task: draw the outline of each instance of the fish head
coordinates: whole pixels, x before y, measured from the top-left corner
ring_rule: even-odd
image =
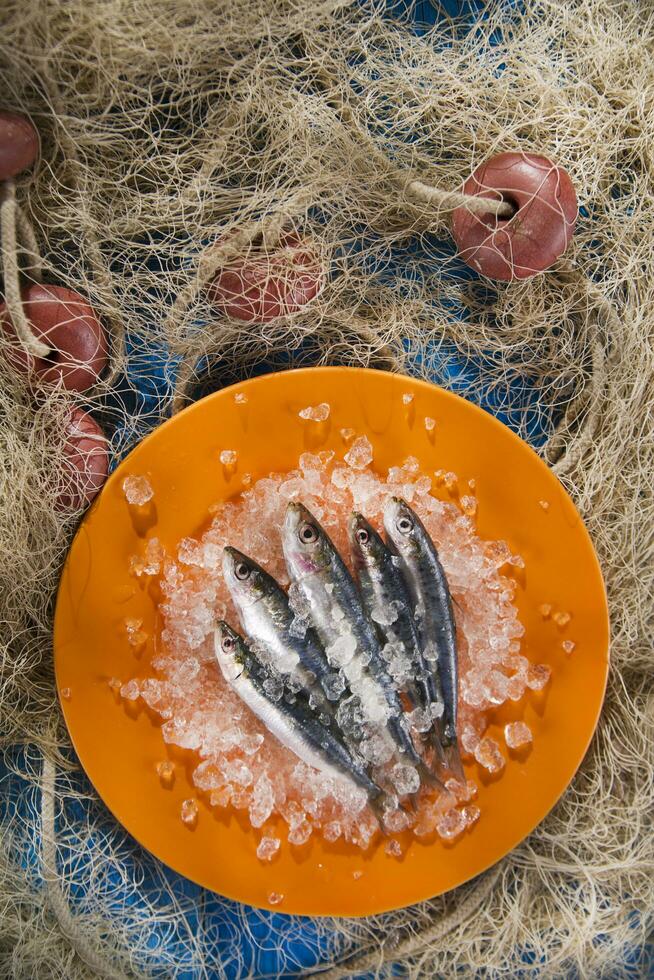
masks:
[[[390,542],[400,556],[406,559],[416,555],[420,549],[420,524],[417,517],[413,511],[403,499],[393,496],[388,502],[384,510],[384,526]]]
[[[228,682],[236,680],[243,672],[245,668],[245,659],[246,648],[243,640],[225,621],[219,621],[216,625],[214,633],[214,645],[215,655],[223,675]]]
[[[378,567],[384,560],[388,550],[379,534],[361,514],[353,512],[349,521],[349,533],[353,558],[356,566]]]
[[[223,553],[223,572],[226,583],[233,599],[238,608],[252,605],[260,600],[266,593],[269,576],[259,565],[250,558],[232,547],[225,547]]]
[[[297,577],[317,572],[329,565],[331,554],[331,542],[315,517],[300,502],[290,501],[287,507],[282,535],[284,555],[289,566],[289,571]]]

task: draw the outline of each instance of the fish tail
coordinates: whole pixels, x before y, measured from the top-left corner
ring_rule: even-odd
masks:
[[[457,781],[462,784],[466,782],[466,777],[464,772],[457,742],[455,741],[442,749],[446,767],[449,769]]]
[[[433,728],[425,734],[423,741],[423,747],[429,754],[428,763],[433,772],[436,774],[446,767],[446,760],[444,751],[440,736],[437,729]]]

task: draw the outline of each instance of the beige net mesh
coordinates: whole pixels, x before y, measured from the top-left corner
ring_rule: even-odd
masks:
[[[45,278],[88,295],[113,337],[111,376],[82,397],[55,390],[37,404],[0,358],[0,631],[1,647],[0,732],[8,764],[33,789],[26,805],[4,806],[0,892],[0,977],[82,977],[103,975],[236,976],[258,971],[237,948],[226,953],[210,930],[193,926],[209,897],[181,892],[163,870],[148,865],[149,886],[125,870],[134,852],[100,807],[83,806],[91,791],[77,776],[53,690],[51,635],[53,603],[62,561],[80,515],[53,509],[64,418],[72,403],[94,406],[119,454],[190,395],[197,375],[214,385],[269,364],[330,363],[370,364],[449,380],[438,366],[452,354],[483,367],[458,386],[469,398],[506,408],[517,430],[528,437],[554,414],[561,422],[544,449],[586,519],[606,575],[612,618],[612,668],[606,705],[592,748],[568,792],[545,822],[488,877],[416,908],[366,920],[321,922],[314,930],[315,960],[334,977],[389,971],[400,961],[411,976],[468,975],[618,976],[641,969],[654,900],[652,834],[652,658],[654,303],[654,12],[650,3],[528,0],[521,11],[493,1],[473,24],[447,19],[424,31],[373,0],[253,0],[247,3],[196,0],[6,0],[0,13],[0,75],[3,105],[29,114],[42,134],[42,158],[33,172],[18,179],[20,260],[27,275],[38,275],[29,228],[35,228]],[[465,177],[489,155],[511,148],[550,155],[570,172],[583,208],[573,246],[557,270],[523,283],[499,286],[464,277],[447,234],[447,214]],[[265,256],[291,228],[305,236],[331,274],[320,296],[305,309],[259,326],[218,314],[207,299],[206,283],[224,263],[253,249]],[[245,909],[231,909],[228,929],[260,942]],[[175,935],[174,951],[150,948],[149,925]],[[302,922],[276,919],[272,943],[300,934]],[[166,346],[183,361],[175,391]],[[522,397],[519,379],[538,396],[538,408]],[[167,394],[143,379],[158,370]],[[81,898],[79,854],[89,854]],[[290,953],[285,956],[289,976],[300,970]],[[130,380],[121,372],[130,351]]]

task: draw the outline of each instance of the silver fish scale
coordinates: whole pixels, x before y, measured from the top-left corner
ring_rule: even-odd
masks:
[[[445,737],[450,740],[456,739],[458,677],[456,645],[456,630],[447,580],[434,545],[423,526],[416,518],[416,534],[418,549],[415,555],[415,565],[408,570],[415,594],[415,599],[421,610],[421,615],[418,621],[418,628],[424,649],[431,644],[435,644],[438,654],[438,669],[432,673],[439,678],[444,706]]]
[[[318,634],[327,648],[342,631],[334,621],[333,606],[339,606],[344,611],[346,620],[357,642],[358,649],[370,658],[365,673],[372,677],[380,689],[390,712],[386,725],[397,746],[410,761],[422,769],[424,765],[413,744],[401,702],[392,680],[388,674],[374,626],[368,618],[355,584],[347,568],[330,539],[323,530],[323,536],[329,547],[330,559],[329,565],[322,570],[298,581],[299,585],[307,590],[307,597],[312,605],[312,614]],[[325,585],[332,583],[334,587],[330,593],[325,589]]]

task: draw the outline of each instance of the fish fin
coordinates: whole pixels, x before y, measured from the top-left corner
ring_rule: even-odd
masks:
[[[437,788],[440,790],[445,790],[444,784],[440,778],[426,764],[422,759],[417,767],[420,777],[424,783],[433,788]]]
[[[463,768],[458,746],[457,742],[453,742],[452,744],[444,748],[443,752],[446,766],[451,772],[456,780],[460,783],[465,784],[466,778]]]
[[[385,825],[385,816],[383,806],[383,794],[381,792],[380,795],[376,797],[368,797],[368,805],[374,816],[381,832],[385,837],[390,836]]]
[[[411,813],[416,814],[419,808],[419,796],[420,790],[415,793],[411,794],[405,798],[407,805],[408,809]]]

